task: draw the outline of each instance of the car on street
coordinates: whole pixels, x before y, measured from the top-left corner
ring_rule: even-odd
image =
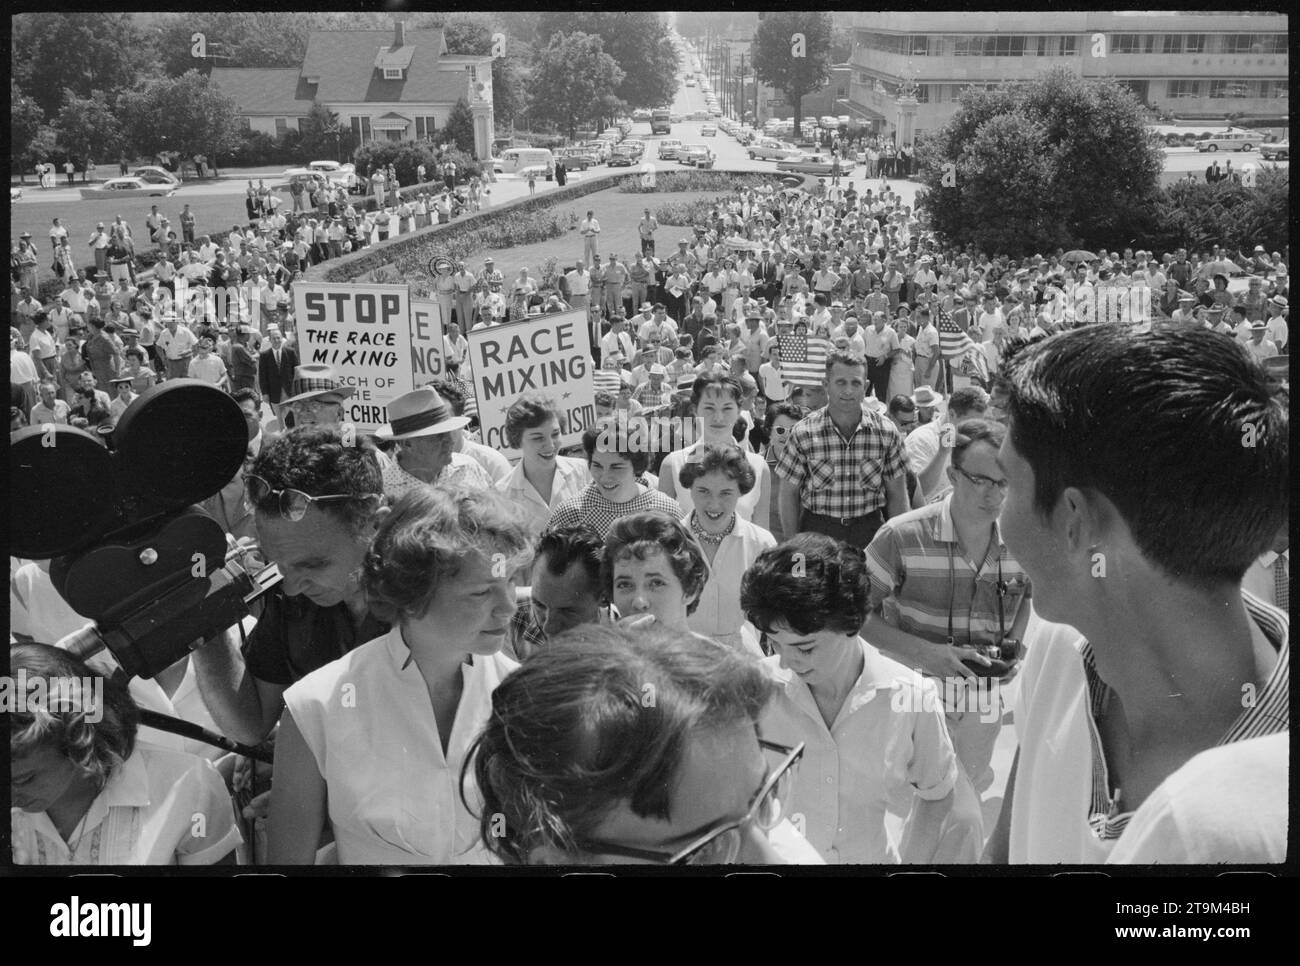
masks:
[[[657,155],[659,159],[673,159],[680,148],[682,143],[679,139],[671,138],[658,141],[658,150]]]
[[[684,121],[684,115],[677,113],[672,113],[670,116],[671,123],[680,123]]]
[[[328,185],[329,181],[325,174],[307,167],[288,168],[282,173],[277,183],[272,185],[272,189],[288,190],[295,183],[302,185],[305,191],[310,192]]]
[[[650,111],[646,109],[635,109],[632,116],[633,121],[639,123],[644,122],[648,123],[650,119]]]
[[[639,160],[639,155],[630,150],[624,150],[621,146],[611,154],[608,163],[609,167],[630,167],[635,165]]]
[[[1266,144],[1262,145],[1260,149],[1261,157],[1265,160],[1289,160],[1289,140]]]
[[[696,167],[711,167],[713,162],[713,156],[706,145],[697,143],[685,145],[678,150],[676,157],[679,162],[686,165]]]
[[[129,177],[137,178],[149,184],[168,184],[178,188],[182,182],[178,177],[164,168],[150,165],[138,167],[131,171]]]
[[[772,138],[761,138],[747,146],[747,154],[751,160],[775,160],[779,161],[799,154],[798,150],[791,144]]]
[[[612,150],[612,146],[609,141],[595,140],[587,140],[580,146],[584,151],[597,157],[598,163],[602,163],[607,160]]]
[[[776,166],[776,170],[818,175],[829,175],[832,171],[832,157],[828,154],[811,152],[798,154],[779,160]],[[842,164],[842,173],[849,173]]]
[[[705,124],[701,126],[700,133],[701,137],[716,137],[717,133],[717,127],[713,124]]]
[[[355,193],[360,191],[354,164],[327,160],[320,160],[309,163],[308,169],[323,174],[330,184],[344,187],[347,191]]]
[[[557,161],[562,161],[567,171],[584,171],[598,163],[598,159],[584,148],[564,148],[556,151]]]
[[[1263,138],[1255,131],[1225,131],[1197,140],[1195,145],[1198,152],[1236,151],[1251,151],[1254,147],[1262,142]]]
[[[98,186],[79,189],[82,199],[89,200],[109,198],[137,197],[170,197],[176,192],[176,186],[171,184],[152,184],[138,177],[120,177],[109,180]]]

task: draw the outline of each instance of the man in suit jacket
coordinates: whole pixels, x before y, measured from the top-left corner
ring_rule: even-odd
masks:
[[[259,387],[264,399],[273,404],[279,404],[288,393],[298,359],[297,353],[292,347],[285,345],[283,335],[277,330],[271,330],[267,339],[271,344],[259,354],[258,377]]]
[[[776,273],[776,266],[769,248],[763,248],[761,258],[751,270],[755,278],[757,292],[774,305],[779,292],[779,285]]]

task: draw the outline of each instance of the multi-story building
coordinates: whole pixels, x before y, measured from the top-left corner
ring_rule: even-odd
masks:
[[[393,31],[312,31],[308,38],[306,54],[301,68],[269,69],[219,68],[211,70],[211,81],[236,102],[238,115],[246,128],[274,135],[296,128],[317,101],[337,114],[341,124],[350,127],[359,144],[373,140],[424,140],[444,126],[457,100],[465,98],[474,116],[475,152],[479,158],[490,157],[493,132],[491,57],[448,54],[442,29],[409,30],[398,20]]]
[[[955,113],[965,89],[1029,80],[1049,68],[1065,67],[1085,78],[1112,77],[1128,85],[1145,104],[1183,119],[1223,121],[1229,116],[1288,124],[1288,19],[1285,15],[1257,12],[1179,12],[1024,11],[1008,12],[860,13],[856,21],[848,110],[857,117],[876,122],[885,134],[894,131],[899,115],[897,102],[900,85],[909,80],[916,84],[915,131],[936,130]]]

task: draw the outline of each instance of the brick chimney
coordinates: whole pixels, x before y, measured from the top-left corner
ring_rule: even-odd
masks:
[[[399,19],[395,19],[395,32],[393,49],[401,48],[405,42],[405,26],[403,21]]]

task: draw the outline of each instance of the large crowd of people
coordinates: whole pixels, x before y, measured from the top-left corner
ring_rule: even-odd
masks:
[[[805,189],[747,190],[723,202],[669,252],[601,253],[598,231],[584,233],[582,258],[507,282],[493,264],[445,272],[448,374],[391,402],[388,425],[371,437],[348,431],[335,372],[297,359],[290,296],[295,270],[331,249],[275,213],[218,247],[203,238],[166,279],[74,284],[47,306],[17,269],[11,349],[11,423],[106,427],[155,381],[198,377],[232,393],[249,421],[245,465],[206,508],[284,579],[254,604],[254,618],[201,645],[164,675],[105,693],[113,712],[94,723],[86,707],[12,718],[15,860],[21,863],[543,864],[1271,862],[1285,856],[1289,645],[1288,263],[1281,252],[1057,251],[1022,259],[944,247],[886,182],[820,181]],[[562,307],[589,312],[598,422],[568,451],[559,400],[531,391],[508,407],[505,430],[516,464],[479,442],[463,332]],[[78,680],[98,673],[50,646],[85,623],[56,597],[47,562],[11,560],[12,661],[37,673]],[[138,705],[173,710],[243,744],[274,746],[273,769],[210,751],[136,743]],[[252,319],[176,311],[164,294],[181,274],[212,291],[241,285],[265,312]],[[992,761],[1014,692],[1016,755],[998,811]],[[132,844],[113,809],[136,808],[156,835]],[[214,815],[201,843],[175,819],[180,809]],[[177,795],[124,799],[125,783],[177,790]]]

